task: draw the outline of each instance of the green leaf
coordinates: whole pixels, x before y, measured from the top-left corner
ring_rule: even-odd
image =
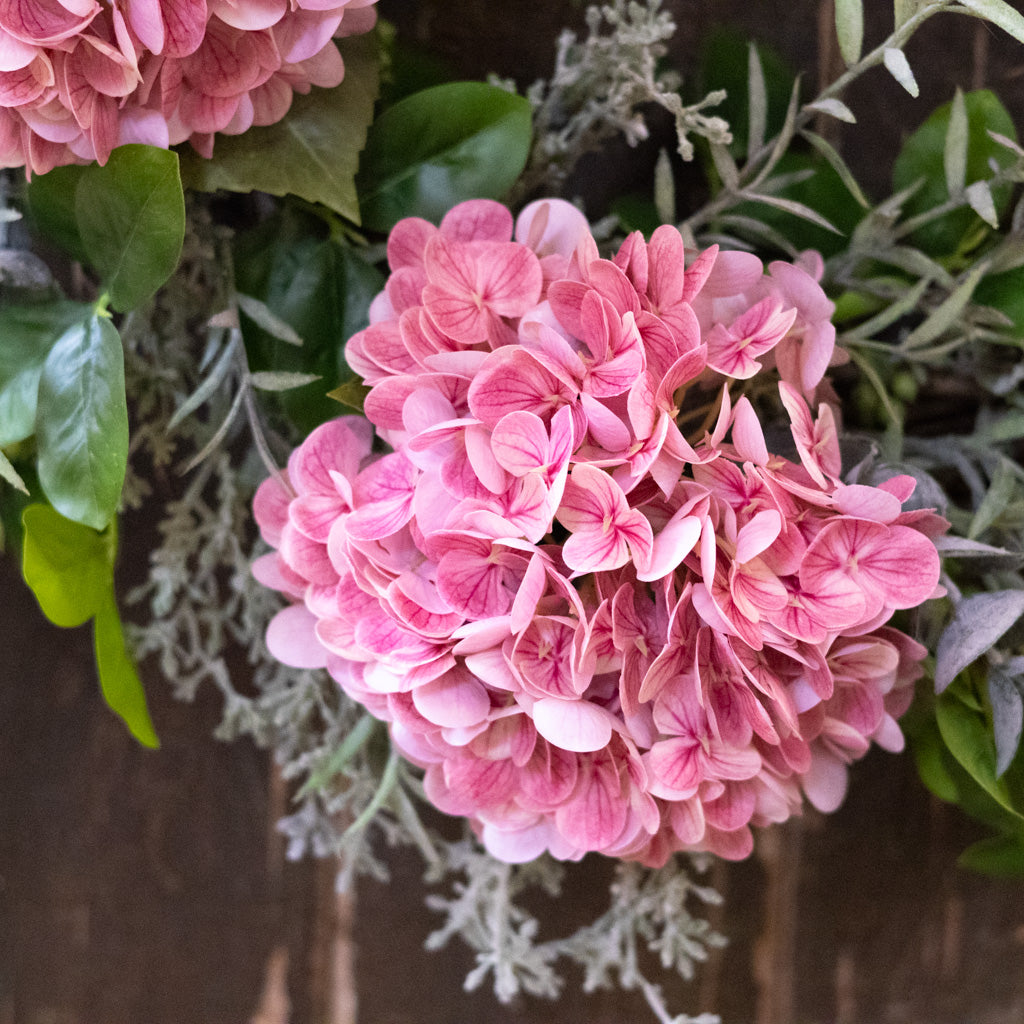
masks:
[[[343,384],[329,392],[327,397],[361,414],[363,413],[365,399],[372,389],[354,379]]]
[[[960,0],[961,4],[1007,32],[1020,42],[1024,42],[1024,16],[1017,10],[1004,0]]]
[[[122,718],[132,735],[143,745],[150,748],[159,748],[159,742],[148,711],[144,690],[133,661],[127,652],[120,618],[111,581],[97,611],[94,623],[94,648],[102,693],[109,707]]]
[[[185,228],[184,197],[175,153],[149,146],[129,145],[116,148],[104,166],[90,165],[76,187],[75,214],[89,260],[99,273],[110,296],[111,306],[120,311],[129,310],[149,298],[174,272],[181,253]]]
[[[55,342],[76,320],[83,320],[88,316],[90,307],[65,301],[59,301],[28,306],[8,306],[0,309],[0,426],[0,448],[25,439],[34,433],[39,381],[44,363]]]
[[[77,187],[87,169],[84,165],[58,166],[45,174],[33,177],[26,190],[29,220],[37,231],[62,249],[78,262],[88,263],[89,259],[82,237],[75,211],[75,200]]]
[[[863,44],[864,22],[864,13],[862,0],[834,0],[836,31],[841,55],[848,66],[855,64],[860,58]]]
[[[40,483],[51,504],[67,518],[102,530],[114,515],[122,489],[127,460],[129,436],[122,347],[119,334],[107,318],[97,315],[68,329],[53,346],[44,364],[39,384],[36,431]]]
[[[206,160],[190,150],[182,150],[182,174],[187,187],[210,192],[220,189],[243,193],[257,190],[281,196],[291,194],[314,203],[321,203],[352,222],[359,222],[359,204],[354,181],[378,89],[379,77],[376,33],[336,41],[345,63],[345,77],[340,85],[332,89],[313,88],[308,95],[295,95],[287,117],[273,125],[252,128],[238,136],[217,136],[213,160]]]
[[[274,398],[292,421],[306,433],[339,413],[325,393],[331,386],[353,376],[343,357],[346,339],[367,325],[369,304],[385,283],[379,271],[361,257],[360,252],[339,239],[327,237],[322,221],[288,205],[280,214],[252,232],[237,239],[235,250],[236,286],[247,295],[258,299],[261,306],[303,340],[303,347],[297,347],[247,314],[250,305],[240,305],[240,321],[250,367],[254,372],[299,373],[323,379],[278,394]]]
[[[414,215],[436,222],[454,205],[469,198],[499,198],[511,187],[525,166],[531,143],[531,109],[529,101],[495,86],[468,82],[437,86],[409,96],[383,113],[371,127],[357,178],[365,227],[386,232],[401,218]]]
[[[947,103],[939,108],[908,138],[895,162],[893,172],[894,191],[905,189],[920,181],[922,185],[906,200],[905,213],[909,219],[944,204],[949,194],[946,177],[946,143],[953,114],[953,103]],[[994,132],[1016,140],[1013,121],[1003,105],[992,92],[982,90],[964,94],[963,98],[967,121],[967,152],[964,186],[992,177],[991,161],[1002,167],[1011,165],[1014,156],[988,133]],[[920,227],[913,234],[913,241],[932,256],[954,255],[963,240],[983,224],[975,211],[965,206]],[[996,214],[1003,215],[1009,203],[1012,190],[1007,185],[991,190]]]
[[[960,854],[957,862],[960,867],[983,874],[995,876],[1018,876],[1024,874],[1024,834],[1012,833],[989,837],[975,842]]]
[[[1015,804],[1014,797],[1005,779],[997,778],[994,741],[984,716],[968,708],[951,688],[939,697],[936,704],[936,720],[943,740],[957,761],[981,788],[1016,819],[1024,821],[1024,816]]]
[[[1014,321],[1018,335],[1024,336],[1024,264],[1006,272],[985,277],[979,284],[975,292],[974,299],[977,303],[993,307],[1001,311]]]
[[[110,536],[63,517],[49,505],[31,504],[22,513],[23,533],[22,573],[47,618],[56,625],[68,628],[82,625],[98,612],[112,581],[113,552]]]

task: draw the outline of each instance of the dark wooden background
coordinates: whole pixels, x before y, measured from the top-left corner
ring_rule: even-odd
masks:
[[[557,1004],[526,1000],[500,1007],[487,993],[464,994],[460,984],[472,960],[462,948],[427,954],[421,943],[437,922],[424,908],[419,864],[409,856],[392,857],[392,885],[362,884],[354,903],[333,896],[331,865],[286,862],[272,825],[285,797],[265,755],[246,742],[225,746],[210,737],[219,716],[217,695],[206,692],[191,706],[171,700],[166,682],[147,670],[146,680],[162,750],[153,754],[136,747],[97,697],[88,629],[62,632],[44,622],[10,558],[0,560],[0,1024],[352,1024],[358,1004],[358,1024],[622,1024],[653,1019],[637,995],[613,993],[582,997],[573,981]],[[876,753],[857,767],[847,803],[827,821],[813,814],[761,837],[751,861],[714,868],[712,881],[727,898],[716,924],[731,940],[678,995],[682,1009],[718,1011],[726,1024],[1020,1024],[1024,1019],[1024,883],[969,876],[955,868],[956,854],[978,834],[972,824],[922,791],[909,758]],[[914,102],[880,70],[858,87],[852,101],[864,124],[881,125],[883,144],[861,149],[862,126],[844,135],[845,154],[881,195],[898,142],[959,84],[996,88],[1024,128],[1024,48],[964,18],[940,18],[930,25],[909,51],[924,94]],[[429,47],[465,78],[496,71],[525,85],[549,69],[557,30],[580,21],[580,6],[567,0],[380,0],[380,11],[395,20],[402,37]],[[708,28],[723,22],[775,45],[812,78],[837,59],[818,24],[829,8],[816,0],[676,0],[679,64],[685,71]],[[571,871],[566,900],[544,911],[545,926],[558,930],[599,913],[606,891],[608,863],[591,857]],[[592,201],[648,177],[657,147],[655,143],[604,165],[592,163],[578,186]],[[868,3],[870,43],[892,4]]]

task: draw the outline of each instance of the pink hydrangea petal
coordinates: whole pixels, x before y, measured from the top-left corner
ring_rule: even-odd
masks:
[[[313,669],[326,667],[327,651],[320,643],[315,632],[317,620],[302,604],[294,604],[277,613],[268,626],[266,637],[267,647],[273,656],[287,665],[298,668]]]

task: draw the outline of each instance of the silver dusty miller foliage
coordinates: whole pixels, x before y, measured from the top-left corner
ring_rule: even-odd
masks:
[[[426,901],[441,917],[427,945],[434,950],[459,937],[477,954],[466,988],[489,982],[503,1001],[522,993],[555,998],[563,988],[562,964],[579,968],[587,991],[614,985],[640,992],[660,1024],[711,1024],[713,1017],[672,1016],[659,987],[644,974],[650,962],[685,979],[721,940],[700,913],[719,897],[696,881],[701,862],[679,856],[660,870],[617,864],[603,915],[566,936],[547,937],[523,898],[558,899],[567,869],[548,858],[517,867],[496,862],[470,837],[442,839],[421,814],[423,800],[417,773],[390,751],[384,728],[344,695],[326,673],[291,669],[268,657],[263,638],[280,598],[251,577],[250,561],[261,552],[251,513],[252,495],[269,462],[281,463],[299,437],[277,437],[265,427],[238,326],[237,305],[255,300],[234,294],[228,236],[195,204],[180,270],[149,308],[133,313],[124,327],[128,384],[136,417],[125,506],[162,508],[146,581],[129,595],[137,656],[153,659],[183,700],[210,683],[224,696],[221,739],[249,735],[270,751],[295,792],[293,811],[280,823],[291,855],[337,856],[342,886],[362,872],[386,878],[377,840],[419,848],[434,892]],[[677,78],[657,68],[676,26],[657,1],[617,1],[586,11],[587,36],[561,35],[552,78],[529,89],[535,117],[535,146],[516,196],[559,191],[579,158],[619,133],[631,144],[647,137],[644,107],[659,104],[675,118],[679,154],[691,159],[696,136],[708,147],[722,183],[716,195],[681,226],[688,238],[751,247],[766,241],[763,228],[736,210],[742,203],[763,203],[815,220],[814,212],[781,198],[777,163],[794,138],[811,134],[812,121],[823,114],[849,121],[854,115],[837,99],[841,81],[801,106],[795,90],[781,136],[764,139],[764,82],[756,52],[751,53],[749,146],[746,155],[733,156],[728,123],[704,112],[724,98],[715,92],[689,107],[679,98]],[[898,196],[865,212],[863,225],[825,271],[831,282],[875,294],[866,269],[879,262],[908,268],[917,279],[898,294],[878,294],[880,312],[839,339],[860,363],[874,349],[889,351],[889,333],[908,321],[920,324],[895,350],[909,365],[956,357],[980,338],[997,351],[1006,327],[970,300],[978,278],[969,270],[958,278],[908,246]],[[1020,540],[1019,503],[1024,481],[993,448],[905,443],[896,412],[883,454],[888,460],[913,459],[922,480],[951,466],[971,487],[972,509],[947,511],[977,543],[959,553],[997,561],[992,586],[1020,587],[1016,561],[998,562]],[[907,6],[907,17],[887,41],[846,70],[848,82],[901,48],[925,17],[964,6],[935,0]],[[996,394],[1013,392],[1021,380],[1020,366],[991,361],[961,368]],[[990,259],[1010,267],[1024,260],[1024,211],[1019,211],[1006,242]],[[1024,178],[1024,151],[1014,151],[1013,167],[995,172],[991,186]],[[986,208],[982,191],[959,190],[945,204]]]
[[[568,29],[558,39],[554,72],[549,80],[536,82],[526,91],[534,110],[535,141],[526,170],[516,192],[526,197],[541,186],[556,193],[580,158],[619,134],[632,146],[649,137],[643,107],[653,104],[664,108],[674,117],[680,155],[687,161],[695,156],[691,134],[725,146],[732,140],[726,120],[703,112],[726,98],[723,91],[713,92],[696,104],[685,106],[678,92],[681,82],[677,73],[657,68],[677,27],[668,11],[662,10],[660,0],[616,0],[612,4],[588,7],[586,12],[587,36],[582,40]]]
[[[256,485],[268,473],[254,449],[280,461],[298,438],[274,437],[262,423],[237,324],[228,237],[198,204],[191,209],[185,250],[178,273],[148,308],[134,313],[124,327],[128,386],[137,418],[124,504],[130,509],[162,507],[146,580],[127,595],[136,657],[153,660],[180,699],[191,700],[200,686],[213,684],[223,696],[224,713],[216,735],[226,741],[247,735],[270,750],[284,778],[294,785],[294,809],[280,824],[292,858],[308,854],[339,857],[339,886],[347,886],[360,872],[387,879],[386,865],[373,849],[374,841],[414,845],[423,853],[428,882],[452,894],[427,897],[444,920],[427,945],[438,948],[457,935],[477,953],[477,965],[465,984],[474,988],[490,977],[498,998],[508,1000],[520,993],[553,997],[562,989],[559,961],[581,965],[588,989],[616,984],[640,990],[660,1021],[686,1024],[665,1009],[659,988],[638,967],[644,950],[686,978],[720,939],[696,911],[717,897],[691,880],[682,860],[662,872],[622,865],[611,890],[609,911],[597,921],[561,938],[541,938],[537,920],[516,901],[529,891],[557,899],[565,869],[547,857],[532,865],[510,866],[492,860],[469,834],[452,842],[421,821],[422,793],[415,771],[390,752],[383,726],[347,698],[325,672],[291,669],[270,657],[263,643],[267,624],[280,607],[280,596],[254,581],[251,560],[264,550],[255,533],[250,505]]]

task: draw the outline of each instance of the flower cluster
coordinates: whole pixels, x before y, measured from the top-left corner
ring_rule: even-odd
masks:
[[[425,792],[442,811],[470,817],[489,850],[501,859],[576,858],[590,850],[658,865],[678,849],[705,849],[736,859],[751,851],[751,828],[786,819],[808,799],[820,809],[835,809],[845,793],[847,766],[874,742],[893,750],[903,743],[896,719],[907,707],[924,649],[885,622],[934,594],[940,569],[933,537],[948,525],[931,511],[903,509],[915,482],[899,475],[877,487],[842,482],[835,417],[820,381],[834,354],[833,308],[818,285],[819,257],[763,265],[753,254],[707,249],[687,264],[682,237],[672,226],[628,238],[611,260],[602,258],[581,214],[559,200],[528,206],[515,225],[506,208],[483,200],[458,205],[437,227],[413,218],[396,225],[387,245],[392,274],[371,309],[371,325],[348,342],[348,361],[371,387],[364,411],[392,452],[378,454],[370,422],[349,416],[319,427],[292,455],[286,473],[261,485],[254,508],[264,537],[275,549],[253,567],[259,579],[291,598],[267,631],[270,652],[289,665],[326,667],[347,693],[389,724],[394,744],[425,772]],[[793,459],[771,452],[755,410],[773,407],[791,426]]]
[[[332,37],[366,32],[374,24],[373,0],[0,0],[0,167],[26,167],[29,172],[43,173],[59,164],[105,160],[116,146],[137,141],[165,148],[188,139],[205,156],[212,155],[213,133],[239,134],[253,125],[268,125],[281,119],[289,108],[294,91],[308,92],[311,85],[334,86],[341,82],[345,67]]]

